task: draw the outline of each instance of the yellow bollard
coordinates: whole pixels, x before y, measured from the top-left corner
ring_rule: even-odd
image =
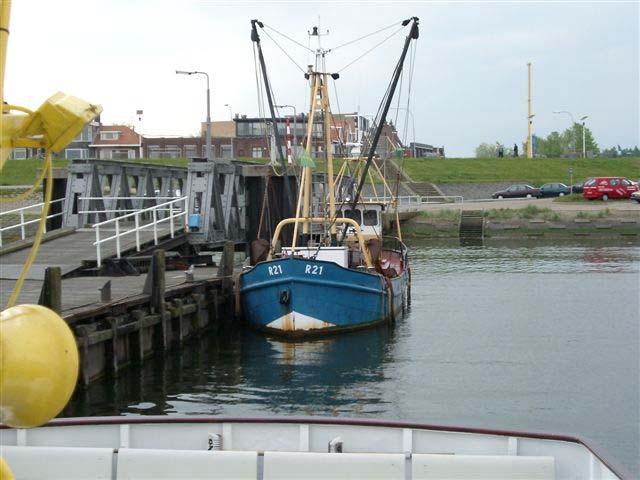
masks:
[[[75,338],[65,321],[55,312],[42,306],[34,305],[18,305],[0,312],[0,421],[12,427],[27,428],[41,425],[53,418],[62,410],[72,395],[77,382],[79,358]]]

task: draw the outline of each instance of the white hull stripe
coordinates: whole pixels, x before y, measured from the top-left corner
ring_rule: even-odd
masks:
[[[284,331],[303,331],[315,329],[323,329],[337,326],[334,324],[330,323],[294,311],[289,314],[283,316],[266,325],[267,327]]]

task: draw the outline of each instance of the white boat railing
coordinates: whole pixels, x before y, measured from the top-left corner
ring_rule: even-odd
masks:
[[[17,214],[19,222],[0,227],[0,248],[3,244],[3,232],[20,228],[20,236],[21,240],[25,240],[27,237],[27,226],[33,224],[37,224],[40,220],[42,209],[45,203],[41,202],[36,204],[26,206],[6,211],[0,212],[0,219],[3,217]],[[25,212],[33,209],[38,209],[37,218],[33,218],[28,220],[25,217]],[[47,219],[58,217],[63,215],[64,209],[61,212],[47,215]],[[61,198],[50,202],[51,205],[64,202],[65,198]],[[44,232],[46,232],[46,223]]]
[[[188,200],[188,196],[177,198],[169,201],[94,224],[91,227],[95,229],[96,241],[92,244],[96,246],[96,258],[98,267],[102,266],[102,256],[101,245],[110,241],[115,241],[117,258],[121,258],[121,239],[126,235],[135,234],[136,246],[136,251],[141,251],[140,231],[153,229],[153,237],[154,245],[158,245],[158,225],[168,221],[169,224],[170,236],[174,238],[176,231],[187,230]],[[102,238],[100,234],[101,228],[104,232],[109,227],[114,227],[114,234],[110,236]],[[121,228],[121,223],[132,221],[134,222],[134,226],[123,231]],[[174,219],[183,217],[182,226],[175,227]],[[152,219],[147,223],[141,224],[149,214]],[[168,212],[168,215],[159,218],[158,212]]]

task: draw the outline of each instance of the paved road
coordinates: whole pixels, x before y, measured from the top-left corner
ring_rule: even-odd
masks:
[[[602,201],[580,202],[556,202],[555,198],[537,199],[526,199],[478,200],[466,201],[462,204],[423,204],[416,207],[412,206],[411,209],[426,210],[433,210],[457,208],[462,207],[463,210],[497,209],[502,208],[524,208],[530,205],[534,205],[541,208],[548,208],[555,211],[564,211],[568,212],[575,211],[597,211],[607,209],[614,211],[637,212],[640,218],[640,204],[627,200],[606,202]]]

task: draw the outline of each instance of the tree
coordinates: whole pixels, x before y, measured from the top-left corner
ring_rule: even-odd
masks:
[[[538,138],[538,154],[548,157],[559,157],[569,151],[569,145],[566,136],[562,135],[558,131],[553,131],[545,138]]]
[[[497,156],[496,146],[491,144],[485,143],[481,143],[475,150],[475,154],[476,158],[492,158]]]
[[[566,136],[567,140],[573,140],[575,147],[575,151],[579,156],[582,155],[583,147],[583,125],[575,122],[571,128],[564,131],[563,136]],[[584,133],[586,148],[586,152],[589,152],[593,154],[598,154],[600,151],[598,146],[589,128],[585,126],[584,129]]]

